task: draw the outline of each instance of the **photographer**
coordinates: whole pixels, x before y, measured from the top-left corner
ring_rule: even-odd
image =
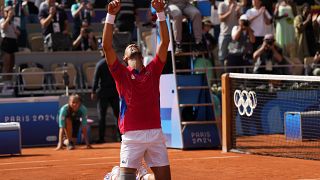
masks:
[[[287,68],[283,67],[279,67],[275,68],[272,66],[277,65],[286,65],[285,60],[282,54],[282,49],[275,45],[275,40],[273,35],[272,34],[268,34],[266,35],[265,35],[263,43],[261,47],[254,52],[253,57],[253,58],[255,62],[254,73],[261,74],[287,74]]]
[[[86,0],[76,0],[76,3],[71,6],[71,13],[74,21],[73,26],[73,32],[72,37],[74,41],[79,35],[81,30],[81,28],[82,22],[86,20],[89,25],[91,24],[91,18],[94,17],[95,17],[95,12],[91,3]]]
[[[44,40],[44,45],[45,51],[66,51],[71,49],[72,43],[70,36],[69,38],[68,27],[68,21],[66,12],[62,9],[58,3],[56,3],[56,0],[47,0],[43,2],[42,2],[39,9],[39,18],[42,29]]]
[[[229,44],[228,48],[229,52],[225,65],[229,67],[230,66],[242,66],[251,65],[250,61],[252,60],[253,46],[255,42],[255,37],[253,31],[250,27],[250,23],[246,15],[241,15],[239,21],[239,26],[234,26],[232,30],[232,42],[230,43]],[[243,72],[242,69],[237,69],[231,68],[233,69],[227,69],[228,72]]]
[[[88,22],[84,21],[82,22],[82,26],[80,32],[80,33],[77,38],[73,41],[73,49],[76,50],[83,51],[96,50],[98,49],[97,40],[92,31],[89,27]]]
[[[42,2],[39,9],[39,17],[41,26],[43,30],[43,33],[44,37],[52,33],[59,33],[68,34],[68,21],[66,12],[57,5],[55,0],[47,0],[43,2]]]

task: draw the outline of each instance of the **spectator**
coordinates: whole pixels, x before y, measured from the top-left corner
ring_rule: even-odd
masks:
[[[91,23],[91,18],[94,17],[95,17],[95,12],[91,3],[86,0],[76,0],[76,3],[71,6],[71,11],[73,19],[73,34],[72,36],[74,40],[78,38],[79,35],[81,30],[82,22],[85,21],[90,25]]]
[[[205,48],[208,53],[209,54],[205,57],[212,60],[213,63],[213,53],[212,55],[215,46],[217,45],[217,41],[216,40],[209,32],[212,28],[213,26],[210,20],[208,19],[203,19],[202,22],[202,44],[203,44]]]
[[[156,179],[163,179],[170,180],[171,178],[169,161],[163,133],[161,129],[160,115],[159,90],[160,76],[166,62],[167,55],[167,51],[169,44],[169,36],[168,29],[164,12],[164,1],[152,0],[152,7],[156,10],[160,26],[160,41],[157,50],[156,56],[145,68],[143,65],[143,58],[138,45],[132,44],[127,46],[123,59],[129,65],[126,67],[119,62],[111,43],[113,38],[113,26],[115,15],[120,11],[120,0],[114,0],[108,4],[108,13],[103,33],[103,47],[108,65],[111,73],[115,80],[121,103],[121,110],[119,120],[119,127],[122,134],[122,139],[120,156],[120,173],[119,175],[121,179],[136,179],[136,170],[140,167],[143,157],[147,164],[153,171]]]
[[[220,21],[218,13],[218,2],[215,0],[211,0],[211,15],[210,19],[213,25],[214,34],[214,38],[215,38],[217,42],[219,37],[220,31]]]
[[[70,50],[72,46],[72,42],[69,35],[68,30],[68,21],[67,16],[64,10],[54,1],[56,0],[47,0],[43,2],[42,2],[39,9],[39,17],[42,28],[45,41],[44,42],[45,47],[45,51]]]
[[[9,1],[5,1],[5,6],[12,6],[15,12],[15,15],[13,23],[14,23],[19,30],[20,31],[20,35],[18,37],[18,47],[23,47],[23,48],[27,47],[27,33],[26,26],[27,18],[29,15],[27,3],[27,1],[23,0],[7,0]]]
[[[315,40],[317,44],[316,49],[317,47],[317,51],[320,51],[320,14],[316,14],[318,15],[313,15],[313,21],[315,22],[314,25],[315,36]]]
[[[314,56],[316,51],[316,45],[314,29],[313,30],[312,14],[310,13],[311,9],[310,5],[306,4],[305,3],[302,9],[302,13],[299,15],[295,17],[294,24],[296,36],[297,46],[297,56],[300,60],[302,62],[304,58],[305,57]]]
[[[250,22],[247,16],[245,14],[240,16],[239,22],[239,26],[234,26],[232,30],[232,41],[229,45],[229,53],[227,59],[226,66],[247,66],[251,64],[252,57],[253,51],[253,44],[255,43],[255,39],[254,32],[251,28],[250,26]],[[241,70],[243,69],[231,69],[227,71],[230,72],[245,72]]]
[[[12,6],[8,6],[4,8],[4,16],[0,21],[1,37],[2,39],[1,48],[3,55],[3,64],[2,73],[12,73],[15,62],[15,55],[14,53],[18,51],[18,47],[17,38],[19,36],[20,32],[16,25],[13,22],[14,15],[14,11]],[[3,80],[10,86],[9,84],[11,83],[12,76],[8,75],[7,75],[3,77]]]
[[[255,51],[253,55],[253,58],[255,62],[255,66],[253,72],[259,74],[287,74],[287,68],[281,67],[274,67],[272,66],[282,65],[286,65],[285,60],[282,54],[282,49],[275,45],[275,40],[273,35],[271,34],[267,34],[264,38],[264,40],[262,46]]]
[[[60,108],[59,113],[59,139],[58,144],[56,150],[59,150],[63,148],[63,144],[66,144],[68,150],[71,150],[75,148],[76,139],[81,125],[83,135],[84,135],[86,146],[88,148],[92,148],[90,144],[88,135],[87,134],[87,108],[81,103],[81,99],[79,95],[77,94],[72,94],[69,98],[68,104],[66,104]],[[65,139],[62,138],[65,133]]]
[[[284,55],[288,56],[289,57],[293,57],[295,56],[294,52],[295,40],[295,35],[293,23],[294,23],[294,12],[293,7],[289,4],[289,0],[283,0],[278,3],[277,4],[275,9],[275,13],[274,13],[276,21],[276,33],[275,38],[280,47],[284,50]]]
[[[218,9],[219,18],[221,22],[220,26],[219,47],[219,59],[222,63],[220,64],[224,64],[223,61],[225,61],[228,53],[228,48],[229,44],[232,40],[231,35],[232,28],[237,25],[238,21],[238,17],[240,17],[240,6],[238,6],[236,1],[234,0],[227,0],[225,1],[220,3]]]
[[[252,2],[249,0],[240,0],[241,11],[240,9],[241,13],[242,14],[246,14],[247,11],[252,8]]]
[[[301,14],[304,6],[304,4],[308,4],[310,6],[315,5],[316,2],[314,1],[316,1],[320,2],[319,0],[294,0],[294,2],[296,5],[297,9],[297,13],[300,14]]]
[[[135,26],[135,12],[136,8],[135,5],[134,0],[128,0],[121,2],[121,8],[116,18],[116,26],[120,33],[121,32],[128,32],[131,34],[131,38],[132,37]],[[108,0],[108,2],[111,2],[111,0]]]
[[[38,14],[39,14],[39,10],[37,6],[35,4],[35,0],[27,0],[27,5],[29,13],[29,16],[27,18],[27,22],[30,23],[35,23],[35,24],[39,23]]]
[[[93,100],[97,99],[97,105],[99,121],[99,139],[96,143],[104,143],[105,141],[104,136],[105,138],[105,131],[106,115],[108,106],[111,105],[113,112],[117,119],[118,121],[119,115],[119,96],[117,92],[114,80],[108,68],[103,51],[101,49],[100,51],[103,59],[102,59],[96,64],[92,89],[91,98]],[[120,133],[118,128],[117,129],[120,138]]]
[[[253,47],[255,51],[263,42],[263,39],[266,34],[267,34],[266,30],[266,26],[271,24],[272,17],[264,6],[262,6],[262,1],[260,0],[252,0],[253,4],[253,8],[249,9],[246,14],[250,22],[250,26],[254,33],[255,39],[256,39]]]
[[[44,37],[51,33],[59,33],[68,34],[68,23],[67,16],[64,10],[59,7],[55,0],[47,0],[43,2],[42,2],[39,9],[39,16],[41,27],[42,25],[43,33]]]
[[[202,19],[200,11],[197,8],[190,4],[189,0],[170,0],[168,3],[168,8],[170,11],[170,16],[172,17],[173,21],[173,27],[174,39],[176,43],[175,53],[179,53],[183,51],[181,44],[182,40],[182,25],[183,15],[187,16],[192,22],[192,26],[196,47],[197,50],[201,49],[201,45],[200,44],[202,37],[202,26],[201,22]]]
[[[45,1],[46,0],[35,0],[35,6],[38,7],[39,11],[40,9],[40,7],[41,3]]]
[[[312,70],[313,68],[312,73],[315,77],[316,76],[320,76],[320,65],[319,67],[320,61],[320,53],[318,52],[317,52],[314,57],[314,60],[312,64],[311,65]]]
[[[85,21],[83,21],[80,33],[76,39],[76,40],[73,41],[73,49],[76,50],[84,51],[97,50],[98,48],[98,44],[97,40],[92,31],[89,27],[88,23]]]

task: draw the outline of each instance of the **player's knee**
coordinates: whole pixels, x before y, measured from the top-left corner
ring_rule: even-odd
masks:
[[[122,180],[136,180],[136,174],[134,173],[132,173],[120,171],[120,174],[119,179]]]

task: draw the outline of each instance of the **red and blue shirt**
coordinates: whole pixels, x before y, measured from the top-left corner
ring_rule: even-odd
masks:
[[[116,83],[117,90],[119,94],[120,98],[120,104],[119,127],[121,133],[124,133],[128,131],[141,130],[161,128],[160,113],[160,94],[159,90],[160,80],[161,73],[163,69],[165,64],[159,60],[158,54],[147,66],[142,68],[140,72],[130,67],[126,67],[116,60],[113,65],[109,66],[110,71]]]

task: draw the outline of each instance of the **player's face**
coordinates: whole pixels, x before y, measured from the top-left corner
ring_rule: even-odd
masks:
[[[81,104],[80,101],[73,98],[72,97],[69,101],[69,105],[72,109],[74,111],[78,111],[79,108]]]
[[[132,61],[141,61],[142,63],[143,58],[140,50],[138,46],[134,44],[132,44],[128,46],[125,51],[125,61],[127,61],[127,62],[131,60]]]

